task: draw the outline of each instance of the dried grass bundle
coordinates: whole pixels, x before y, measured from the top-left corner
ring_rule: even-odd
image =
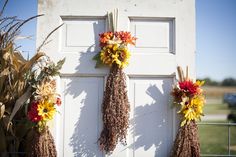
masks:
[[[126,77],[122,69],[120,68],[115,64],[111,67],[111,69],[109,75],[107,79],[102,106],[103,120],[103,129],[100,136],[99,141],[100,148],[101,150],[106,152],[107,153],[111,153],[115,148],[119,140],[121,143],[126,144],[126,136],[129,123],[129,115],[130,105],[128,99],[126,87]]]
[[[47,126],[44,131],[40,132],[39,133],[37,129],[34,130],[33,140],[31,144],[30,142],[30,150],[27,156],[30,157],[56,157],[57,155],[56,149],[53,137],[50,132]]]
[[[203,82],[198,81],[194,82],[193,81],[189,79],[188,72],[188,66],[186,69],[186,73],[185,77],[181,67],[177,67],[177,69],[179,76],[179,80],[180,80],[174,87],[171,93],[174,99],[174,103],[181,108],[178,112],[181,116],[181,123],[175,140],[174,143],[171,154],[171,157],[200,157],[200,147],[198,133],[198,128],[196,122],[196,121],[201,119],[201,116],[203,116],[203,111],[202,109],[205,103],[205,98],[203,95],[203,91],[200,87],[204,84],[204,80]]]
[[[175,140],[171,154],[171,157],[200,157],[200,147],[198,135],[198,129],[197,124],[193,121],[191,121],[188,125],[184,125],[184,126],[179,128],[178,133]]]

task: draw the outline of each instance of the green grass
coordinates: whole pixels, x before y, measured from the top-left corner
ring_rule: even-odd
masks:
[[[231,108],[230,110],[226,104],[206,104],[204,107],[204,113],[205,115],[212,114],[229,114],[231,110]]]
[[[198,125],[199,129],[200,144],[201,150],[201,154],[212,154],[227,155],[228,153],[228,128],[227,126],[205,125]],[[204,108],[204,114],[207,115],[225,114],[227,115],[232,112],[236,113],[236,109],[234,109],[228,108],[227,104],[222,103],[221,104],[224,93],[235,93],[236,91],[236,87],[232,88],[212,87],[204,87],[204,88],[206,92],[206,97],[207,99],[206,104]],[[232,126],[231,129],[231,155],[236,155],[236,126]],[[227,123],[227,121],[205,121],[206,123],[209,122],[214,122]]]
[[[224,155],[228,154],[228,128],[227,126],[223,126],[205,125],[199,125],[199,133],[201,150],[201,154],[217,154]],[[231,149],[231,155],[236,155],[236,126],[232,126],[231,129],[231,146],[230,151]]]

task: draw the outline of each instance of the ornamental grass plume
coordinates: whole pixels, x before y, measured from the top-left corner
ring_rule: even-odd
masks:
[[[124,144],[126,144],[126,136],[129,123],[129,118],[130,104],[129,104],[127,92],[126,87],[126,77],[122,69],[120,68],[115,64],[111,67],[109,75],[107,79],[104,95],[102,106],[103,120],[103,129],[100,136],[99,141],[99,145],[101,150],[107,152],[105,153],[110,153],[114,150],[116,146],[119,141],[123,143]]]

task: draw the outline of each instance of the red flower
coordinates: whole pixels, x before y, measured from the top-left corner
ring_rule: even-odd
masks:
[[[131,33],[129,32],[121,31],[119,32],[115,32],[115,36],[121,40],[125,43],[133,45],[135,45],[135,42],[137,38],[136,37],[132,37]]]
[[[62,102],[60,98],[61,97],[57,97],[57,98],[56,102],[57,106],[61,106]]]
[[[196,94],[198,90],[198,86],[191,81],[190,80],[186,80],[188,81],[179,82],[179,85],[180,89],[184,91],[185,92],[187,93],[185,94],[192,95]]]
[[[40,122],[38,121],[42,120],[42,118],[39,114],[38,116],[38,112],[37,108],[38,110],[38,105],[39,103],[34,101],[34,102],[31,103],[31,106],[29,111],[28,112],[28,118],[33,122]]]

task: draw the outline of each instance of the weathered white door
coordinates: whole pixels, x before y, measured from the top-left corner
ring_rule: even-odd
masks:
[[[56,61],[66,56],[66,61],[63,68],[60,80],[60,90],[62,94],[63,104],[56,118],[53,131],[57,146],[59,156],[70,157],[74,156],[79,157],[105,156],[99,150],[97,142],[102,127],[101,114],[101,105],[105,83],[105,79],[108,73],[108,68],[94,69],[95,63],[91,58],[99,51],[98,34],[106,31],[106,12],[118,8],[119,10],[119,17],[118,30],[122,30],[131,31],[138,39],[135,47],[131,48],[132,55],[130,64],[126,69],[129,98],[131,106],[130,121],[130,125],[126,147],[118,144],[117,148],[111,156],[124,157],[149,157],[158,156],[163,157],[168,156],[174,139],[177,124],[175,111],[171,107],[171,103],[170,90],[175,79],[176,65],[184,66],[188,65],[191,71],[190,75],[194,78],[195,70],[195,66],[194,62],[195,54],[195,0],[79,0],[62,0],[58,1],[46,0],[38,0],[38,13],[46,16],[38,18],[37,41],[38,46],[49,32],[62,23],[64,23],[63,27],[52,35],[52,41],[42,48],[52,59]]]

